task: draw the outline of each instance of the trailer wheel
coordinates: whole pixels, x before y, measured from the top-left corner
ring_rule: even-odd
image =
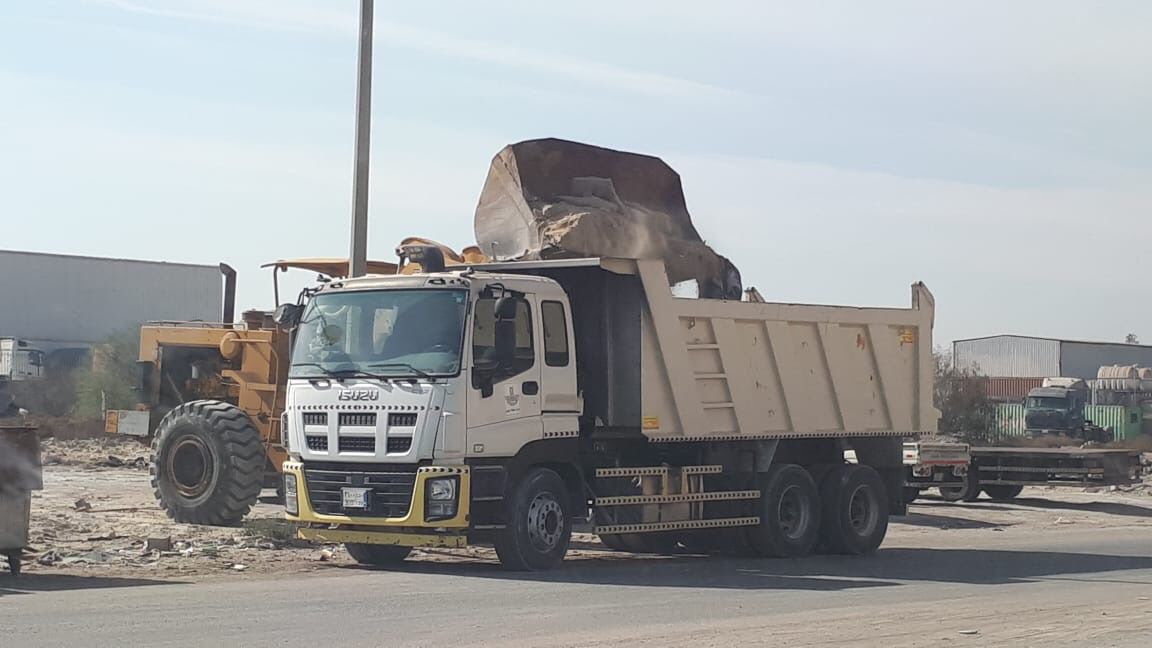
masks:
[[[903,499],[905,504],[910,504],[915,502],[919,497],[923,489],[912,487],[903,487]]]
[[[770,471],[757,476],[756,484],[761,493],[757,508],[761,524],[747,529],[748,542],[755,553],[762,556],[777,557],[798,557],[810,554],[819,536],[821,512],[821,500],[816,484],[808,471],[797,465],[788,464],[773,467]]]
[[[567,510],[570,498],[563,480],[553,470],[538,468],[529,472],[514,488],[507,505],[505,528],[498,532],[494,542],[497,554],[503,566],[508,569],[521,571],[550,569],[560,564],[567,552],[571,536],[570,514]]]
[[[358,563],[362,565],[381,566],[399,563],[406,559],[411,552],[411,547],[373,544],[347,543],[345,548],[351,557]]]
[[[1023,485],[1016,485],[995,484],[983,487],[983,492],[987,494],[991,499],[1000,501],[1013,499],[1019,495],[1023,489]]]
[[[823,511],[820,534],[824,544],[830,552],[852,555],[869,553],[877,549],[885,538],[889,517],[889,506],[884,483],[877,471],[869,465],[841,465],[827,476],[821,486],[821,496]]]
[[[942,499],[949,502],[956,502],[960,501],[969,502],[975,502],[979,496],[981,491],[979,485],[978,468],[974,465],[970,467],[968,472],[964,479],[964,485],[959,487],[941,487],[938,489]]]
[[[233,405],[217,401],[201,400],[183,404],[170,411],[161,422],[153,439],[150,474],[155,497],[169,516],[178,522],[221,526],[238,524],[257,501],[262,487],[266,458],[260,435],[245,412]]]

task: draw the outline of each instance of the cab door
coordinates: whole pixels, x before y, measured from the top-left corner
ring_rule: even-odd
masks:
[[[467,405],[468,440],[466,450],[467,456],[480,457],[513,456],[524,444],[542,437],[541,354],[539,312],[536,296],[532,294],[515,295],[515,345],[511,362],[486,376],[483,368],[496,362],[496,318],[494,298],[482,297],[475,302],[472,322]]]

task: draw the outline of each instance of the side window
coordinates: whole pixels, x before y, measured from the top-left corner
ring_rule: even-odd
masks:
[[[530,306],[527,301],[521,300],[517,303],[515,323],[516,339],[514,358],[512,366],[493,375],[496,382],[503,381],[526,371],[534,366],[535,352],[532,330],[532,319]],[[475,309],[472,348],[474,365],[484,365],[496,361],[494,299],[481,299],[476,302]]]
[[[546,301],[541,304],[543,324],[545,365],[552,367],[564,367],[569,365],[569,350],[567,326],[565,311],[562,303],[554,301]]]

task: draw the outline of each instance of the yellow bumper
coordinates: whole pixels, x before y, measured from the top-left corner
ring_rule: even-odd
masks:
[[[287,519],[295,522],[327,525],[331,528],[301,528],[299,538],[331,542],[360,542],[376,544],[396,544],[408,546],[457,546],[440,543],[439,539],[462,538],[469,525],[470,473],[468,466],[439,467],[425,466],[417,469],[408,515],[398,518],[389,518],[318,513],[312,508],[302,463],[287,460],[283,464],[284,474],[296,476],[299,514],[286,514]],[[425,521],[425,491],[428,480],[446,476],[456,476],[459,480],[457,494],[459,500],[455,518]],[[421,530],[439,529],[458,532],[455,536],[441,533],[420,535]],[[356,465],[350,464],[348,469],[355,471]],[[384,535],[395,536],[384,540]],[[353,529],[341,528],[347,526],[357,528]],[[374,540],[364,539],[372,535]],[[336,539],[348,537],[354,539]]]

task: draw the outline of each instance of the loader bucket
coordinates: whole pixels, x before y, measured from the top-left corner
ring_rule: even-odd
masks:
[[[704,244],[688,213],[679,175],[659,158],[556,139],[522,141],[504,148],[493,160],[475,213],[475,232],[481,251],[497,260],[579,257],[607,257],[664,260],[672,284],[694,278],[700,283],[700,296],[740,300],[741,292],[739,273],[731,263]]]

